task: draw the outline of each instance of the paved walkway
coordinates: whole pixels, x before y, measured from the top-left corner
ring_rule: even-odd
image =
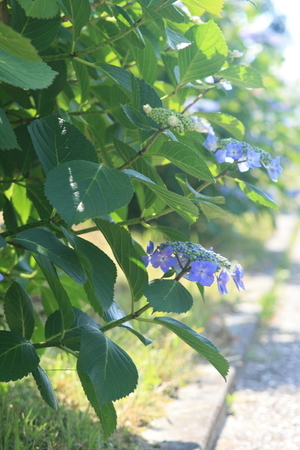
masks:
[[[300,450],[300,444],[300,234],[299,232],[291,252],[290,261],[289,278],[279,289],[279,299],[275,314],[267,327],[260,327],[256,334],[256,338],[250,347],[243,375],[238,382],[231,407],[232,415],[229,415],[217,443],[213,448],[217,450]]]

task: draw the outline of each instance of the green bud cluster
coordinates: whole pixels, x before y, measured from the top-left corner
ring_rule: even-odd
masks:
[[[260,154],[260,162],[266,167],[267,167],[271,164],[272,158],[272,157],[269,153],[262,149],[258,147],[254,146],[252,146],[248,143],[239,141],[235,139],[231,138],[230,138],[219,140],[218,147],[224,148],[229,144],[241,143],[242,145],[243,154],[246,158],[248,150],[250,150],[255,151],[255,152]]]
[[[192,119],[186,115],[162,108],[147,108],[143,107],[148,116],[162,127],[171,127],[171,129],[179,133],[183,133],[187,131],[195,131],[195,125]]]
[[[157,248],[160,251],[169,246],[172,247],[175,254],[182,258],[182,257],[190,262],[195,261],[209,261],[217,264],[230,270],[231,264],[228,259],[219,254],[216,253],[211,250],[207,250],[199,244],[195,244],[191,242],[173,241],[175,242],[167,242],[159,245]]]

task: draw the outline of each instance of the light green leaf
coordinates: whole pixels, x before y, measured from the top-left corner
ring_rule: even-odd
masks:
[[[96,396],[97,406],[101,406],[109,402],[125,397],[135,390],[138,379],[138,372],[133,362],[127,353],[104,335],[100,330],[91,327],[84,330],[82,336],[81,347],[78,360],[78,368],[88,376],[94,388]]]
[[[198,80],[214,74],[223,66],[228,53],[228,49],[223,35],[219,27],[211,19],[209,22],[195,26],[189,29],[185,36],[188,39],[194,42],[189,46],[181,50],[178,55],[178,59],[180,72],[180,85]]]
[[[58,14],[57,0],[17,0],[20,4],[25,10],[27,16],[34,17],[41,19],[48,19],[53,17]]]
[[[134,300],[136,301],[140,299],[143,294],[144,285],[148,283],[148,278],[147,271],[141,258],[142,255],[137,251],[131,236],[127,230],[116,224],[100,219],[95,219],[95,223],[104,236],[111,248],[118,263],[126,277]]]
[[[33,334],[35,322],[34,317],[33,307],[30,298],[26,292],[19,283],[13,282],[10,287],[6,293],[4,303],[4,309],[6,320],[11,331],[16,334],[24,337],[29,340]]]
[[[82,268],[78,258],[74,250],[66,246],[51,233],[42,229],[30,229],[17,234],[9,239],[20,244],[27,249],[39,255],[41,255],[47,258],[58,266],[80,285],[84,284],[86,281],[86,276]]]
[[[77,79],[78,82],[81,95],[81,104],[85,103],[89,98],[90,92],[90,86],[89,75],[88,71],[87,66],[73,59],[73,65],[76,73]]]
[[[91,12],[91,8],[90,4],[88,0],[60,0],[61,4],[62,4],[64,9],[71,18],[73,25],[73,31],[74,39],[77,40],[84,25],[88,22]]]
[[[211,341],[203,336],[197,333],[193,330],[184,324],[174,319],[167,317],[158,317],[154,319],[154,320],[167,328],[172,331],[181,339],[205,358],[210,362],[223,377],[226,382],[226,376],[228,373],[229,368],[229,364],[227,360],[219,353],[217,349]]]
[[[117,415],[113,403],[111,402],[106,403],[101,406],[98,406],[97,392],[90,377],[80,368],[78,363],[77,368],[77,372],[83,388],[86,395],[89,401],[96,412],[97,416],[100,420],[103,430],[103,437],[105,441],[106,441],[112,433],[116,430],[117,424]]]
[[[221,216],[225,214],[224,210],[218,206],[209,202],[206,202],[202,200],[194,200],[194,201],[202,212],[206,217],[208,220]]]
[[[193,297],[182,284],[175,280],[157,279],[152,281],[146,286],[144,290],[144,294],[148,301],[151,305],[153,307],[153,311],[165,312],[184,313],[191,309],[193,302]]]
[[[30,39],[27,38],[15,31],[10,27],[0,22],[0,48],[20,59],[33,62],[37,62],[42,61],[35,47],[31,44]]]
[[[167,46],[174,50],[181,50],[192,44],[192,42],[181,34],[181,33],[173,31],[172,29],[166,27],[165,29],[167,37]]]
[[[44,401],[52,408],[55,410],[58,410],[58,401],[50,381],[47,375],[43,369],[39,366],[34,370],[32,372],[33,377],[35,380],[38,388]]]
[[[157,226],[153,227],[153,230],[157,230],[164,234],[170,241],[181,241],[186,242],[184,241],[189,241],[188,237],[178,230],[175,229],[168,226],[158,225],[160,226]]]
[[[0,149],[3,150],[7,150],[16,148],[17,149],[21,150],[21,149],[17,142],[16,136],[12,127],[9,121],[6,116],[5,112],[1,107],[0,110]]]
[[[185,4],[188,6],[199,9],[200,7],[199,15],[201,15],[206,11],[215,15],[220,16],[220,14],[223,8],[224,2],[224,0],[213,0],[215,1],[207,0],[185,0]]]
[[[25,377],[37,367],[39,363],[39,357],[33,345],[26,339],[9,331],[0,330],[0,382],[14,381]]]
[[[47,87],[52,83],[54,78],[57,74],[57,72],[53,71],[47,64],[41,61],[37,62],[26,61],[22,59],[18,58],[4,50],[0,49],[0,80],[11,85],[28,89],[42,89]]]
[[[236,118],[230,115],[222,113],[206,113],[200,112],[202,113],[197,113],[197,117],[198,116],[205,118],[210,122],[214,123],[221,127],[225,129],[234,137],[238,140],[243,140],[245,132],[245,128],[243,124]]]
[[[164,143],[160,148],[155,148],[155,155],[163,156],[180,168],[191,175],[201,180],[213,183],[214,179],[204,159],[196,152],[192,149],[185,145],[178,142],[171,142],[169,141]],[[151,152],[150,148],[149,155]]]
[[[262,78],[259,72],[255,69],[251,67],[242,65],[234,65],[230,67],[217,73],[216,76],[219,76],[225,79],[231,83],[241,88],[262,88],[264,87]]]
[[[135,46],[131,46],[131,50],[135,59],[141,78],[146,82],[152,85],[155,81],[157,76],[158,69],[156,56],[152,46],[149,41],[150,40],[145,39],[145,48],[140,49]]]
[[[278,207],[276,204],[267,194],[257,187],[252,185],[251,184],[236,178],[233,180],[235,180],[244,194],[253,201],[265,206],[269,207],[278,211]]]
[[[58,166],[50,171],[47,177],[45,185],[45,192],[50,202],[57,210],[60,215],[69,225],[78,224],[92,218],[99,218],[104,215],[108,214],[128,204],[132,198],[133,192],[132,184],[128,176],[116,169],[110,168],[86,161],[69,161]]]
[[[29,125],[28,129],[36,152],[46,173],[55,167],[67,161],[79,160],[90,161],[96,163],[98,162],[97,155],[95,149],[91,143],[76,127],[57,117],[55,113],[45,118],[36,120]]]
[[[73,247],[79,258],[83,257],[82,264],[87,274],[88,279],[92,285],[95,298],[93,297],[92,301],[93,301],[92,305],[96,312],[97,312],[102,316],[103,312],[110,308],[114,298],[114,286],[116,281],[117,273],[116,267],[113,261],[101,250],[98,247],[91,243],[62,228],[63,233]],[[90,264],[83,264],[87,261]]]

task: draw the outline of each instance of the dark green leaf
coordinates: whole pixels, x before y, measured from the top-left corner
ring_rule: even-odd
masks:
[[[134,300],[139,300],[143,294],[143,287],[148,281],[147,271],[142,261],[141,256],[136,249],[133,243],[131,236],[126,229],[116,224],[100,219],[95,219],[95,223],[103,234],[110,246],[119,265],[123,271],[126,277],[131,290],[132,296]]]
[[[172,331],[181,339],[205,358],[210,362],[223,377],[226,382],[226,376],[228,373],[229,368],[229,364],[227,360],[219,353],[217,349],[211,341],[203,336],[197,333],[193,330],[184,324],[174,319],[167,317],[159,317],[154,320]]]
[[[57,72],[53,71],[47,64],[41,61],[37,62],[26,61],[16,57],[10,53],[0,49],[0,80],[12,85],[15,86],[28,89],[42,89],[48,87],[53,82],[54,78],[57,74]]]
[[[18,282],[13,282],[6,294],[4,304],[4,310],[6,319],[9,327],[12,332],[25,338],[29,340],[33,334],[35,322],[34,319],[34,315],[32,303],[30,298],[26,292]]]
[[[143,130],[149,131],[153,131],[154,132],[158,130],[158,124],[157,124],[151,119],[144,114],[131,107],[130,105],[121,105],[122,108],[129,120],[137,127]]]
[[[5,112],[1,107],[0,110],[0,149],[3,150],[7,150],[16,148],[17,149],[21,150],[21,149],[18,144],[17,141],[14,131],[9,121],[6,116]]]
[[[89,281],[91,282],[96,301],[92,303],[93,308],[102,316],[103,312],[110,308],[114,298],[114,286],[116,281],[117,271],[114,262],[101,250],[93,244],[73,234],[62,228],[63,232],[65,236],[73,247],[79,258],[83,257],[82,264],[85,269]],[[86,260],[90,263],[88,268],[84,263]]]
[[[167,46],[174,50],[181,50],[192,44],[192,42],[181,34],[181,33],[173,31],[172,29],[166,27],[165,30],[166,30],[167,40]]]
[[[225,79],[231,83],[241,88],[262,88],[264,87],[262,78],[259,72],[253,68],[248,66],[240,65],[234,65],[226,69],[217,73],[216,76],[219,76]]]
[[[70,16],[73,23],[73,30],[74,40],[77,40],[83,27],[88,21],[91,13],[91,9],[90,4],[88,0],[60,0],[63,7],[67,14]]]
[[[88,399],[95,411],[97,415],[100,420],[103,430],[103,434],[104,440],[107,440],[110,435],[116,430],[117,424],[117,417],[115,409],[112,402],[109,402],[99,406],[99,404],[97,396],[97,392],[90,377],[80,368],[78,363],[77,368],[78,375],[85,393]]]
[[[86,281],[86,276],[75,252],[60,241],[51,233],[42,229],[31,229],[17,234],[13,237],[9,238],[13,241],[18,243],[27,249],[39,255],[45,256],[47,258],[63,270],[79,284],[84,284]]]
[[[244,194],[253,201],[265,206],[269,207],[278,211],[278,207],[276,204],[267,194],[257,187],[252,185],[251,184],[241,180],[235,178],[235,180]]]
[[[81,95],[81,104],[85,103],[89,98],[90,92],[90,86],[89,75],[88,71],[87,66],[73,59],[73,65],[76,73],[77,79],[78,82]]]
[[[78,224],[92,218],[99,218],[116,210],[117,209],[127,205],[131,200],[133,193],[132,183],[126,174],[117,170],[86,161],[69,161],[58,166],[48,173],[45,185],[45,192],[50,202],[57,210],[60,215],[69,225]]]
[[[25,10],[27,16],[35,17],[41,19],[48,19],[57,15],[58,11],[57,0],[17,0],[20,4]]]
[[[157,75],[157,59],[154,51],[152,46],[147,38],[145,41],[145,49],[140,49],[136,47],[132,46],[131,50],[138,67],[141,78],[146,82],[152,85],[156,79]]]
[[[185,36],[189,40],[194,43],[179,52],[178,56],[178,60],[180,72],[180,85],[184,84],[205,78],[216,73],[223,65],[228,53],[228,49],[223,35],[216,23],[211,20],[203,24],[195,26],[189,29]]]
[[[60,282],[56,274],[53,274],[48,268],[48,263],[44,264],[46,258],[41,257],[37,256],[36,259],[52,292],[53,292],[54,296],[59,308],[61,320],[61,337],[63,337],[66,330],[68,330],[74,320],[74,314],[72,305],[67,293]]]
[[[193,300],[192,296],[182,284],[175,280],[156,279],[152,281],[146,286],[144,290],[144,294],[148,301],[151,305],[153,307],[153,311],[165,312],[184,313],[191,309],[193,304]]]
[[[48,219],[52,213],[53,209],[45,195],[44,188],[43,184],[37,180],[33,180],[27,179],[26,182],[26,194],[27,196],[33,204],[37,211],[40,218],[43,219]]]
[[[128,354],[104,335],[99,329],[91,328],[85,329],[82,335],[81,347],[78,360],[78,366],[89,378],[94,388],[97,399],[97,405],[101,406],[105,403],[119,399],[128,395],[136,388],[138,377],[137,369]]]
[[[81,160],[97,163],[98,161],[96,152],[90,141],[74,126],[57,117],[53,112],[51,115],[45,118],[36,120],[28,127],[29,132],[31,136],[35,150],[41,162],[46,173],[58,165],[68,161]]]
[[[36,382],[38,388],[44,401],[52,408],[55,410],[58,410],[58,401],[50,381],[47,375],[44,371],[39,365],[35,370],[32,371],[32,374]]]
[[[11,332],[0,330],[0,381],[3,382],[13,381],[25,377],[37,367],[39,363],[39,357],[33,345],[29,341],[22,337]]]

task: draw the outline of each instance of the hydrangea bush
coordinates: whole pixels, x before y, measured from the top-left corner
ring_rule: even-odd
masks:
[[[189,0],[186,5],[162,0],[94,2],[87,0],[41,0],[33,2],[22,0],[2,0],[1,4],[0,41],[0,202],[3,220],[0,238],[1,256],[0,263],[1,283],[0,382],[16,381],[28,375],[33,377],[42,396],[51,408],[57,409],[58,403],[51,383],[43,367],[43,352],[50,347],[72,354],[77,362],[77,371],[85,393],[102,424],[105,440],[114,432],[117,422],[114,402],[134,391],[138,381],[138,370],[128,353],[107,336],[107,331],[121,326],[147,346],[153,342],[133,328],[136,321],[144,321],[149,327],[166,327],[211,363],[225,380],[230,366],[213,343],[167,313],[185,313],[193,307],[193,299],[182,277],[197,284],[202,295],[215,282],[221,295],[228,294],[227,284],[232,279],[238,289],[244,290],[243,269],[239,263],[233,267],[226,258],[189,240],[189,229],[202,216],[210,220],[224,214],[225,197],[207,195],[206,187],[231,179],[253,202],[276,209],[274,201],[256,185],[257,177],[251,184],[242,177],[247,169],[265,168],[275,183],[281,174],[280,157],[244,142],[244,126],[237,118],[221,112],[189,114],[193,107],[213,90],[221,95],[228,89],[254,89],[263,87],[262,77],[255,69],[234,60],[242,56],[239,50],[229,49],[221,29],[215,21],[222,12],[223,0]],[[123,271],[130,289],[130,301],[123,312],[114,293],[118,271]],[[157,247],[151,241],[146,250],[131,235],[132,225],[162,234]],[[177,168],[176,179],[181,189],[180,194],[168,187],[159,174],[158,166],[167,164]],[[186,234],[161,224],[160,217],[174,213],[186,222]],[[80,236],[96,230],[111,248],[113,259],[102,249]],[[156,279],[149,280],[147,266],[163,270]],[[214,131],[214,125],[222,128],[228,138],[218,139]]]

